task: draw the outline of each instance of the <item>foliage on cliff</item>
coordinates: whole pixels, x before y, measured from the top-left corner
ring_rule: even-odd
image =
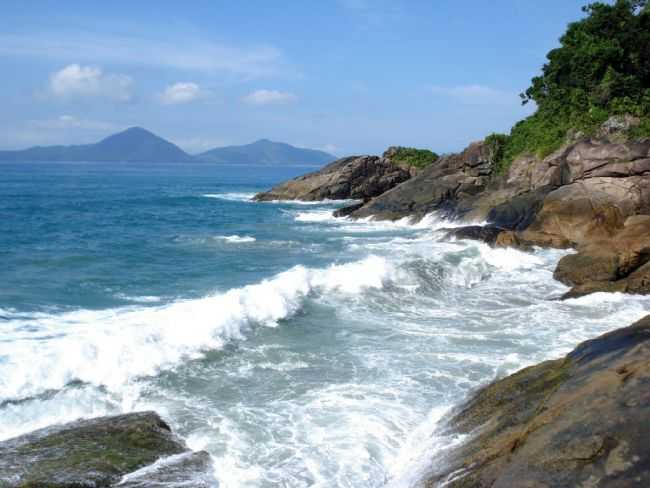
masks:
[[[403,164],[419,168],[423,168],[431,164],[439,159],[439,155],[437,153],[424,149],[419,149],[408,147],[397,147],[391,150],[390,159],[397,164]]]
[[[568,130],[590,134],[611,115],[628,113],[641,118],[641,124],[637,127],[635,136],[650,136],[650,4],[648,0],[617,0],[612,5],[598,2],[587,5],[582,9],[587,15],[581,20],[570,24],[560,40],[560,47],[550,51],[541,74],[533,78],[530,87],[520,95],[524,104],[534,102],[537,106],[537,112],[516,124],[509,135],[492,135],[491,141],[499,145],[500,167],[505,170],[515,157],[523,153],[532,153],[544,157],[564,143]]]

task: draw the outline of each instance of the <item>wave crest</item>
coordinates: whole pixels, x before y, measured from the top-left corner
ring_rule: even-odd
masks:
[[[13,339],[0,345],[0,383],[1,399],[22,398],[48,390],[58,390],[74,380],[105,387],[115,391],[136,378],[155,374],[162,369],[167,369],[188,359],[200,358],[207,351],[221,348],[230,340],[243,339],[247,331],[256,326],[276,327],[280,320],[290,317],[300,309],[306,297],[314,293],[360,293],[369,288],[381,288],[392,275],[392,268],[384,258],[371,256],[361,261],[315,269],[298,266],[261,282],[200,299],[179,301],[160,307],[131,307],[99,311],[83,310],[58,314],[35,314],[13,317],[3,326]]]

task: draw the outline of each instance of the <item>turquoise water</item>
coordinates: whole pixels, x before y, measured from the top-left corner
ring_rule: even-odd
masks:
[[[650,310],[649,298],[601,294],[563,302],[556,300],[567,288],[551,279],[553,267],[563,252],[495,250],[479,243],[445,241],[438,229],[448,224],[431,215],[419,223],[354,222],[330,216],[338,204],[256,203],[249,200],[254,193],[310,168],[287,168],[150,165],[30,164],[0,166],[0,433],[2,440],[46,425],[82,417],[156,408],[195,449],[206,449],[213,457],[216,475],[222,487],[410,487],[455,438],[441,438],[435,431],[446,411],[481,384],[526,365],[564,353],[581,340],[635,320]]]

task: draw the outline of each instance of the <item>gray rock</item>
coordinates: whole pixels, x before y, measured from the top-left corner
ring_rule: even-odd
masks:
[[[137,413],[75,421],[67,424],[52,426],[0,443],[0,488],[33,488],[40,487],[53,488],[110,487],[120,482],[123,476],[141,469],[154,463],[163,457],[192,454],[181,440],[172,433],[170,427],[154,412]],[[186,465],[187,470],[182,476],[208,476],[205,452],[196,458],[203,460],[203,464],[195,462]],[[175,472],[179,477],[182,472],[179,467]]]
[[[267,192],[260,193],[255,196],[255,200],[262,201],[285,200],[293,200],[316,201],[327,199],[335,200],[348,199],[357,199],[366,201],[383,193],[397,185],[411,178],[411,172],[393,163],[390,159],[373,156],[354,156],[337,160],[318,171],[291,180],[276,186]]]

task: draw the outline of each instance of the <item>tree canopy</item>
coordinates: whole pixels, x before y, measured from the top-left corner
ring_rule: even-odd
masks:
[[[530,86],[521,96],[523,104],[534,102],[537,106],[536,112],[513,127],[509,136],[500,136],[501,167],[507,167],[518,154],[529,152],[544,156],[561,145],[569,129],[591,133],[611,115],[628,113],[641,118],[642,122],[639,131],[650,136],[650,17],[650,3],[646,0],[617,0],[612,4],[597,2],[583,7],[586,17],[570,24],[560,40],[560,47],[550,51],[540,75],[533,78]]]

